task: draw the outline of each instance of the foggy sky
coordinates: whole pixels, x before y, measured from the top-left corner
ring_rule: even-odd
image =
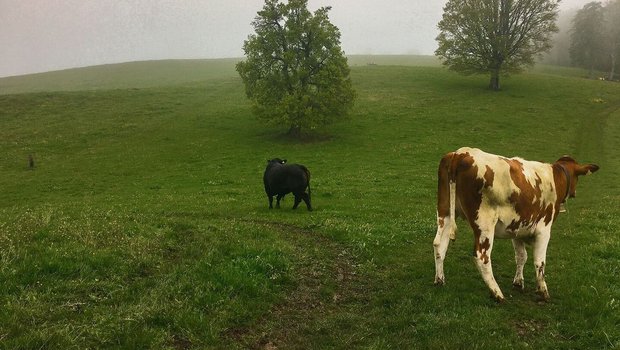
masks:
[[[0,77],[101,64],[144,60],[241,57],[243,42],[253,31],[250,23],[264,4],[264,0],[0,0]],[[331,22],[340,29],[342,47],[346,54],[432,54],[436,48],[437,24],[441,17],[443,7],[447,0],[309,0],[308,8],[313,11],[322,6],[333,6],[329,14]],[[564,0],[561,9],[580,8],[591,0]]]

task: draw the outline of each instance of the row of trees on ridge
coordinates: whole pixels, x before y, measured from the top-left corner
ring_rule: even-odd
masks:
[[[570,33],[570,45],[569,52],[571,60],[573,64],[589,70],[590,76],[594,76],[595,71],[608,72],[607,77],[608,80],[614,80],[616,73],[616,69],[620,63],[620,0],[614,0],[604,4],[598,1],[590,2],[577,12],[572,21],[572,25]]]

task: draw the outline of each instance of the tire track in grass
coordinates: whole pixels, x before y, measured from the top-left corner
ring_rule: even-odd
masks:
[[[572,240],[582,239],[576,243],[588,247],[590,267],[579,270],[582,275],[590,274],[589,268],[600,274],[604,271],[612,271],[605,277],[610,281],[618,280],[613,271],[618,271],[617,246],[617,240],[613,238],[616,234],[620,215],[618,204],[620,186],[617,181],[620,176],[620,158],[616,157],[620,146],[620,102],[614,101],[602,111],[583,118],[575,136],[575,149],[579,162],[593,162],[602,168],[593,178],[580,184],[579,192],[587,193],[576,206],[581,209],[578,216],[569,217],[570,227],[574,225],[582,229],[570,233]],[[620,331],[616,328],[610,327],[609,324],[618,324],[620,318],[613,301],[618,299],[617,287],[612,283],[589,284],[596,293],[596,298],[580,300],[580,304],[587,304],[584,309],[599,309],[597,316],[587,322],[593,324],[589,341],[596,340],[598,345],[605,344],[605,347],[616,348],[620,345]],[[611,320],[608,322],[600,322],[601,319]],[[608,203],[602,207],[599,203]]]
[[[615,155],[620,140],[619,135],[615,132],[620,124],[617,118],[620,117],[620,103],[616,101],[609,101],[613,102],[603,110],[588,117],[581,118],[579,127],[576,131],[574,147],[574,151],[581,157],[594,158],[598,158],[607,161]]]
[[[360,302],[364,288],[357,274],[355,257],[350,248],[327,237],[321,232],[287,223],[258,220],[244,220],[276,231],[287,239],[294,247],[296,259],[294,266],[297,276],[297,285],[293,287],[284,301],[276,305],[249,327],[229,329],[223,336],[230,338],[240,347],[254,349],[301,348],[308,346],[303,339],[302,333],[313,326],[316,321],[324,315],[336,313],[350,302]]]

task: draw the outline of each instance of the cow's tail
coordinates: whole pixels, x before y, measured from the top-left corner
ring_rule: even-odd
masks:
[[[455,211],[456,203],[456,183],[455,179],[451,179],[449,183],[450,193],[450,232],[450,238],[453,242],[456,238],[456,228],[457,230],[456,221],[456,209]]]
[[[307,180],[308,196],[310,199],[311,195],[310,178],[310,172],[305,166],[301,165],[300,166],[304,172],[306,176]]]
[[[437,232],[433,242],[436,270],[434,283],[437,285],[443,285],[445,280],[443,264],[450,241],[455,239],[456,227],[455,215],[456,209],[456,171],[454,165],[456,165],[455,161],[457,154],[453,152],[445,155],[441,160],[438,171],[437,213]]]
[[[456,233],[457,229],[456,220],[456,191],[457,171],[458,167],[457,163],[459,159],[456,155],[456,153],[452,153],[450,165],[449,170],[450,170],[449,177],[450,199],[450,238],[453,242],[456,238]]]
[[[445,155],[441,160],[438,171],[438,187],[437,212],[438,228],[441,230],[448,230],[450,239],[455,241],[456,235],[456,180],[457,158],[456,153],[452,152]]]

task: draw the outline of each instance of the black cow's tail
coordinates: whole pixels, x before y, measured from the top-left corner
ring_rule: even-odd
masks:
[[[308,193],[309,197],[311,196],[310,179],[311,177],[310,172],[305,166],[301,165],[300,165],[306,176],[307,180]]]

